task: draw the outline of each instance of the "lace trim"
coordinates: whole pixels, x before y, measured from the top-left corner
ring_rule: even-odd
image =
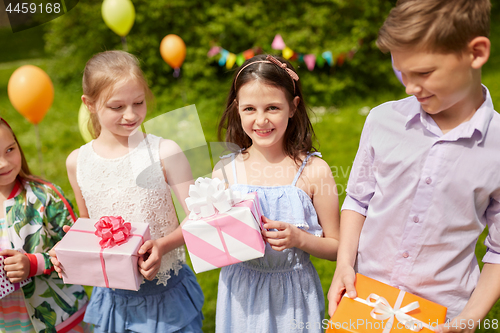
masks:
[[[144,140],[126,155],[116,159],[107,159],[100,156],[93,150],[91,142],[81,147],[78,155],[77,168],[77,180],[91,218],[99,218],[106,215],[120,215],[127,221],[148,223],[150,227],[151,238],[155,240],[165,236],[174,231],[179,225],[173,204],[170,189],[164,178],[159,152],[160,138],[153,135],[148,135],[149,146]],[[185,261],[185,249],[181,247],[168,253],[162,258],[161,267],[157,276],[159,284],[166,284],[171,275],[172,269],[176,275]]]

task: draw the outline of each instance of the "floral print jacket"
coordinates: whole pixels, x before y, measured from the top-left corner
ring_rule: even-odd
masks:
[[[6,225],[1,227],[8,229],[1,234],[8,236],[12,249],[27,253],[30,259],[31,267],[30,275],[34,275],[29,283],[22,288],[25,298],[26,306],[36,332],[66,332],[82,320],[88,300],[87,296],[82,286],[76,285],[65,285],[53,269],[48,252],[64,236],[63,225],[73,225],[73,220],[61,197],[47,185],[31,181],[26,181],[21,184],[18,182],[13,192],[14,196],[4,202]],[[62,195],[61,190],[57,188]],[[32,256],[28,254],[37,254]]]

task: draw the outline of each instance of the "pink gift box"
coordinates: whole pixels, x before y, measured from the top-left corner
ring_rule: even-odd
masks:
[[[99,220],[95,219],[79,218],[55,248],[57,257],[61,264],[63,269],[62,275],[64,283],[132,290],[138,290],[143,279],[138,270],[138,250],[145,241],[150,239],[149,225],[145,223],[131,223],[130,235],[125,243],[101,250],[99,243],[100,238],[94,234],[96,229],[94,224]]]
[[[31,280],[31,278],[24,280],[19,283],[11,283],[8,279],[6,275],[6,273],[4,269],[4,261],[5,257],[4,256],[0,256],[0,298],[2,298],[21,288],[25,285],[29,283]]]
[[[198,273],[225,266],[261,257],[263,257],[265,252],[265,244],[261,232],[261,209],[256,192],[245,195],[243,201],[235,205],[228,211],[224,213],[217,213],[214,215],[196,220],[192,219],[187,220],[182,226],[182,230],[186,244],[195,272]]]

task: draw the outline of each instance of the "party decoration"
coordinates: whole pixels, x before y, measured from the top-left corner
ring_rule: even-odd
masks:
[[[106,25],[114,32],[121,37],[125,37],[130,31],[134,23],[135,19],[135,9],[133,3],[129,0],[104,0],[101,9],[103,19]]]
[[[280,34],[277,34],[274,39],[271,45],[272,48],[276,50],[284,50],[286,46],[282,37]]]
[[[89,142],[94,139],[93,138],[88,128],[88,124],[90,117],[89,111],[88,110],[84,103],[82,103],[79,109],[78,120],[78,124],[81,135],[85,142]]]
[[[14,108],[30,122],[35,125],[41,122],[52,104],[54,97],[54,90],[52,82],[49,76],[41,69],[32,65],[24,65],[14,71],[9,80],[8,85],[8,96]]]
[[[247,60],[255,56],[255,52],[251,49],[247,50],[243,52],[243,57],[244,55],[245,60]]]
[[[316,61],[316,56],[313,54],[308,54],[304,56],[303,59],[309,71],[311,71],[314,69]]]
[[[219,60],[219,64],[220,66],[224,66],[229,55],[229,51],[222,49],[221,52],[221,58]]]
[[[283,57],[286,59],[290,59],[293,55],[294,52],[289,47],[285,47],[282,52],[283,53]]]
[[[342,66],[345,60],[345,53],[341,53],[341,55],[340,53],[337,59],[337,64],[340,66]]]
[[[316,65],[317,63],[318,67],[323,68],[323,67],[325,63],[325,59],[322,57],[317,57],[316,60]]]
[[[326,51],[322,53],[322,57],[325,59],[329,66],[332,66],[333,64],[333,59],[332,52],[330,51]]]
[[[189,197],[185,199],[186,204],[190,212],[189,218],[195,220],[211,216],[217,212],[224,213],[230,210],[232,206],[242,201],[243,199],[241,193],[236,191],[232,191],[230,188],[226,189],[223,181],[217,178],[207,178],[200,177],[196,180],[194,185],[190,185],[189,190]]]
[[[126,242],[130,234],[131,227],[131,223],[125,222],[121,216],[103,216],[94,225],[96,229],[95,235],[101,239],[99,242],[101,249],[110,248],[116,245],[120,245]]]
[[[330,67],[337,66],[342,66],[346,59],[352,60],[360,45],[362,45],[362,40],[358,41],[356,46],[347,52],[343,52],[336,54],[329,50],[325,51],[318,55],[312,54],[305,54],[293,51],[290,47],[286,46],[281,35],[277,34],[274,38],[271,47],[276,50],[282,50],[282,57],[293,62],[297,60],[301,63],[305,63],[309,71],[313,71],[316,65],[321,68],[327,63]],[[239,67],[247,60],[251,58],[256,54],[263,54],[262,48],[256,47],[244,51],[239,53],[233,53],[218,46],[213,46],[207,54],[208,57],[213,57],[219,53],[220,57],[218,61],[220,67],[226,65],[228,69],[233,67],[235,62]],[[234,63],[232,53],[236,57]]]
[[[229,53],[229,54],[226,61],[226,67],[227,69],[231,69],[233,66],[236,60],[237,56],[233,53]]]
[[[180,72],[180,68],[184,61],[186,54],[186,46],[182,38],[174,34],[169,34],[162,39],[160,46],[160,51],[161,55],[165,62],[171,66],[174,70],[174,76],[178,76]]]
[[[212,57],[219,53],[221,49],[221,47],[217,46],[215,46],[211,48],[207,54],[208,57]]]
[[[240,66],[244,63],[245,59],[244,55],[241,53],[237,55],[236,62],[237,65]]]

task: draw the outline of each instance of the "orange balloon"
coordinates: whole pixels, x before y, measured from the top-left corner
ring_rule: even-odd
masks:
[[[171,67],[175,69],[180,68],[185,58],[186,54],[186,46],[183,40],[178,36],[174,34],[170,34],[164,37],[160,45],[160,51],[161,55],[165,62],[167,62]]]
[[[25,65],[15,70],[11,76],[8,83],[8,96],[14,108],[30,122],[34,124],[40,123],[51,106],[54,98],[54,90],[52,82],[49,76],[41,68],[31,65]]]

